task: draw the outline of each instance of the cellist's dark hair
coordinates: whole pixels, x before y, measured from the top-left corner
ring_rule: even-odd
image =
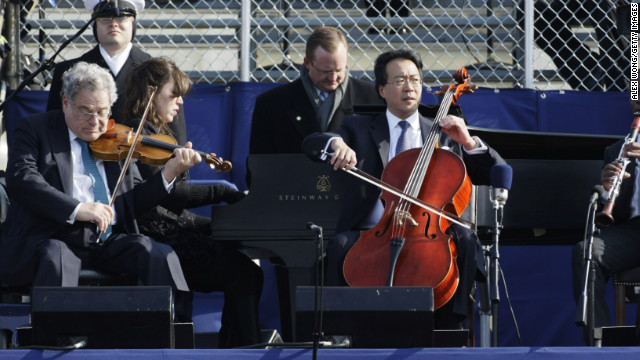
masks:
[[[125,114],[127,119],[140,118],[142,117],[152,92],[151,87],[157,87],[156,96],[161,91],[162,87],[173,79],[174,81],[173,96],[177,97],[186,95],[191,91],[193,84],[187,75],[179,69],[173,61],[163,57],[147,59],[133,69],[128,78],[126,91],[127,97],[127,102],[125,106]],[[172,135],[167,124],[163,123],[158,113],[157,108],[153,102],[150,106],[147,121],[151,122],[161,133]]]
[[[413,62],[421,73],[423,69],[423,63],[420,56],[416,51],[404,47],[403,49],[395,50],[379,55],[375,61],[374,68],[375,81],[376,89],[388,83],[388,75],[386,69],[388,63],[396,59],[406,59]]]

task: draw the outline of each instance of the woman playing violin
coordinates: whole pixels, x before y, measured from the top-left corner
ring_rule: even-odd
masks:
[[[376,116],[366,116],[356,115],[348,118],[335,133],[314,133],[304,140],[303,148],[307,154],[319,153],[325,148],[335,169],[345,168],[349,170],[355,167],[379,179],[394,157],[405,150],[423,146],[424,138],[434,121],[418,112],[422,94],[422,60],[414,50],[402,49],[381,54],[376,60],[374,69],[376,86],[380,95],[387,104],[386,112]],[[355,177],[349,177],[345,189],[341,212],[336,229],[337,236],[327,247],[327,282],[331,285],[346,285],[342,270],[346,255],[360,236],[360,231],[371,229],[379,222],[385,209],[380,197],[380,189]],[[435,327],[441,329],[452,329],[459,328],[467,313],[467,304],[474,280],[483,278],[484,268],[480,242],[474,232],[455,223],[447,230],[452,233],[457,252],[456,262],[459,270],[459,283],[453,298],[436,312]],[[471,181],[475,184],[489,184],[491,166],[505,161],[479,138],[470,136],[463,118],[447,114],[440,121],[442,133],[438,147],[448,149],[462,158]]]
[[[219,342],[219,346],[227,348],[255,344],[259,340],[258,307],[263,281],[261,268],[243,254],[217,243],[210,238],[209,219],[183,209],[193,208],[223,202],[233,203],[245,197],[243,193],[222,185],[194,185],[187,183],[185,173],[182,180],[176,183],[175,192],[180,200],[165,208],[159,206],[142,216],[138,221],[142,232],[158,241],[171,245],[177,253],[190,290],[202,292],[224,291],[225,298]],[[171,61],[163,58],[151,58],[138,65],[132,72],[128,81],[126,114],[130,120],[125,124],[136,129],[154,90],[158,88],[150,106],[142,133],[172,135],[168,126],[178,113],[179,106],[183,104],[183,98],[192,88],[191,80]],[[143,177],[151,176],[158,171],[159,167],[143,164],[137,164]],[[184,304],[188,308],[187,315],[191,315],[191,301]]]

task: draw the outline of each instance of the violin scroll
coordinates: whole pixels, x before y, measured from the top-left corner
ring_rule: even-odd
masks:
[[[231,171],[232,167],[232,163],[230,161],[217,157],[215,153],[211,153],[204,157],[203,156],[203,160],[208,163],[212,170],[213,169],[217,169],[218,172],[222,172],[225,173]]]

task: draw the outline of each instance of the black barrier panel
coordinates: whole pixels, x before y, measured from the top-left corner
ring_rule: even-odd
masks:
[[[431,287],[324,287],[322,330],[326,337],[349,337],[352,347],[361,348],[394,348],[427,347],[433,346],[433,292]],[[310,286],[301,286],[296,289],[296,341],[311,341],[313,337],[315,294],[315,288]]]
[[[33,345],[46,346],[68,346],[84,340],[87,348],[130,348],[174,348],[171,321],[171,311],[172,297],[170,287],[159,286],[135,287],[34,287],[32,295],[32,311]]]

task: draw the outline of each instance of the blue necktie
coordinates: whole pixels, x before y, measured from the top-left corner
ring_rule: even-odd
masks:
[[[408,150],[410,147],[410,142],[409,135],[408,131],[407,131],[410,125],[408,121],[404,120],[403,120],[398,123],[402,130],[397,143],[395,154],[396,156],[402,152]]]
[[[83,163],[93,182],[93,188],[95,201],[98,202],[109,205],[109,201],[105,184],[100,174],[97,166],[89,150],[88,143],[80,138],[75,138],[81,146]],[[105,241],[111,233],[111,224],[104,233],[101,234],[101,240]]]
[[[329,94],[330,93],[326,92],[320,91],[319,94],[319,96],[322,102],[323,102],[328,98]]]

